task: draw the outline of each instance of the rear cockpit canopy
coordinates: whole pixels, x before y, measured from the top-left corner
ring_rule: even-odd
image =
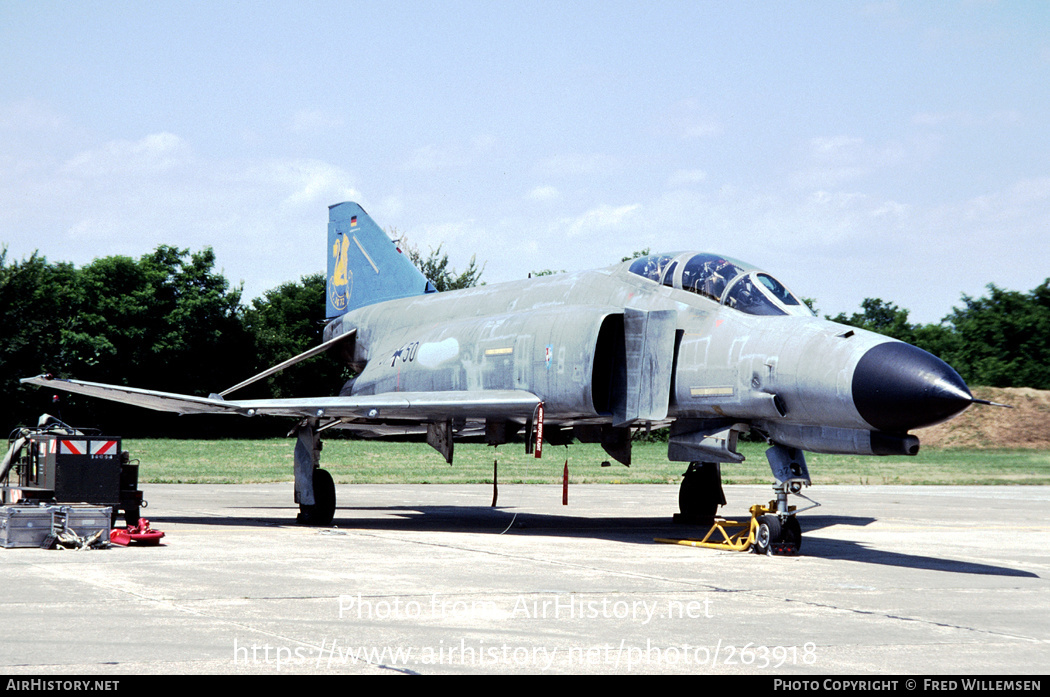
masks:
[[[724,305],[752,315],[793,315],[812,316],[813,312],[774,277],[754,267],[734,259],[708,253],[681,252],[677,253],[649,255],[634,260],[628,268],[630,272],[666,286],[697,294]]]

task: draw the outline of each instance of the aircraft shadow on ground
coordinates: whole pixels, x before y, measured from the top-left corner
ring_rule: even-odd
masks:
[[[1037,578],[1039,574],[1006,567],[947,559],[933,556],[907,554],[872,548],[858,542],[816,537],[804,537],[804,551],[807,555],[832,560],[844,560],[898,567],[967,574]]]
[[[593,517],[517,512],[511,507],[429,505],[424,506],[366,506],[337,508],[332,528],[343,530],[401,531],[406,532],[467,532],[481,534],[506,534],[521,536],[586,538],[635,544],[654,544],[653,537],[700,539],[708,528],[697,525],[676,525],[670,515],[650,517]],[[932,556],[900,553],[870,547],[858,542],[812,536],[814,531],[840,525],[862,527],[875,522],[875,517],[815,515],[800,517],[803,530],[802,556],[945,572],[996,576],[1039,577],[1034,573],[988,564],[959,561]],[[164,522],[203,525],[246,527],[294,525],[295,507],[272,507],[287,514],[275,517],[245,516],[158,516],[155,528]],[[252,507],[246,510],[259,511],[261,507]],[[347,511],[356,512],[354,516],[346,516]]]

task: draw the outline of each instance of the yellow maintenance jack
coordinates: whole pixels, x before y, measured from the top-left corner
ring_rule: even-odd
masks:
[[[776,514],[778,501],[770,501],[768,505],[756,504],[750,507],[751,518],[747,521],[731,520],[717,517],[704,537],[699,539],[679,539],[655,538],[656,542],[743,552],[749,550],[760,554],[795,555],[799,553],[801,542],[801,528],[795,514],[796,507],[791,506],[783,518]]]

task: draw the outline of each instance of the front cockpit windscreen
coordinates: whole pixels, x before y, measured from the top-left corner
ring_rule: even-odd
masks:
[[[723,304],[746,313],[756,315],[791,315],[814,316],[808,306],[798,300],[781,282],[764,272],[753,271],[737,279],[728,290],[723,299]]]
[[[716,301],[720,301],[722,295],[729,283],[745,271],[740,265],[721,257],[710,254],[696,254],[686,261],[683,268],[680,287],[685,290],[702,295]]]
[[[754,315],[795,315],[812,316],[812,312],[778,280],[766,273],[739,261],[708,253],[678,253],[674,254],[651,255],[637,259],[628,267],[631,272],[667,286],[697,294],[743,312]]]

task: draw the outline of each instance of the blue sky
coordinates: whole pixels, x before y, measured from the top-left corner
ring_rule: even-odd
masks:
[[[324,268],[327,205],[350,199],[423,250],[442,245],[458,268],[476,254],[488,283],[521,278],[539,269],[578,270],[608,265],[638,249],[717,251],[762,266],[830,314],[856,311],[864,297],[879,297],[910,310],[912,321],[938,321],[966,294],[981,295],[987,283],[1027,292],[1050,275],[1050,5],[1043,2],[369,2],[0,2],[0,241],[16,259],[38,250],[50,260],[80,263],[111,254],[142,255],[162,243],[216,250],[220,269],[250,297]]]

